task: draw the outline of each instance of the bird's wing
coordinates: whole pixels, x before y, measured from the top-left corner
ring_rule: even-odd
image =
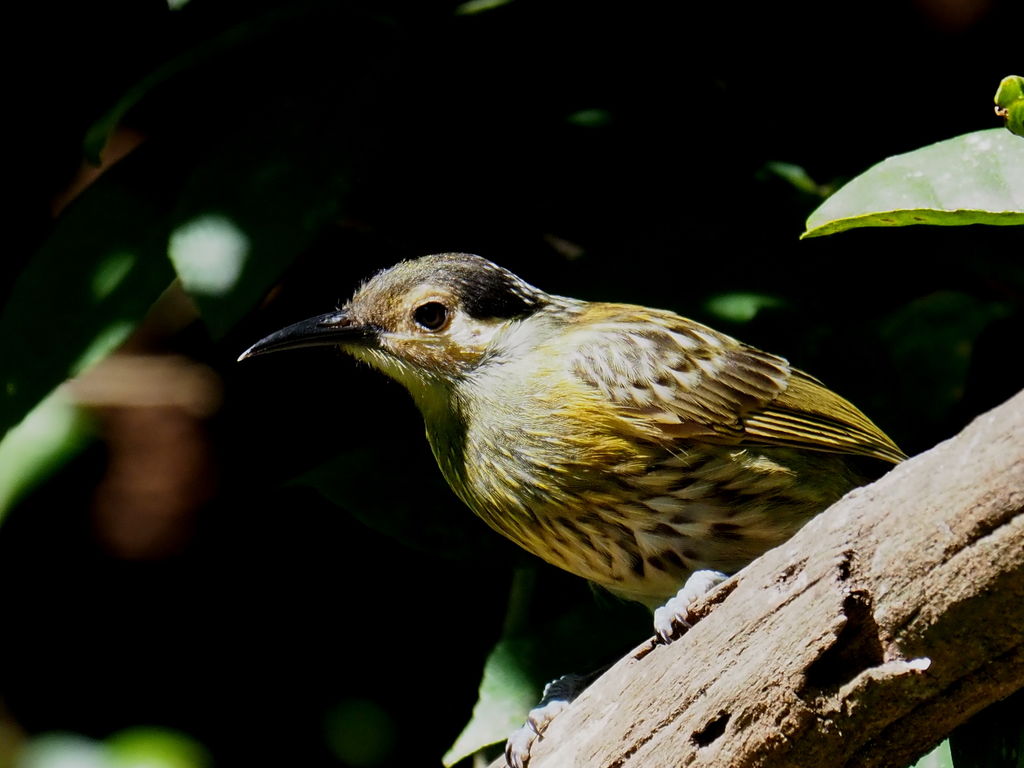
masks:
[[[905,457],[898,447],[854,406],[809,375],[791,367],[785,359],[748,346],[704,326],[673,314],[619,305],[619,313],[604,304],[605,317],[591,318],[578,326],[581,335],[569,362],[573,374],[634,418],[640,418],[668,439],[691,439],[729,444],[743,443],[788,446],[831,452],[866,455],[897,463]]]

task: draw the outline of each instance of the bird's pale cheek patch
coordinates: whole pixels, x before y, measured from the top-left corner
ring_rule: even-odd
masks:
[[[499,330],[505,326],[504,322],[495,319],[489,320],[480,320],[459,312],[453,319],[445,335],[448,343],[448,350],[459,351],[465,354],[472,354],[481,355]]]

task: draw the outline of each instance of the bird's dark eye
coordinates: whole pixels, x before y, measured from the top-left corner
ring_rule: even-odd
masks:
[[[416,323],[425,329],[431,331],[436,331],[444,327],[448,320],[449,316],[448,308],[443,304],[432,300],[421,305],[414,310],[413,317]]]

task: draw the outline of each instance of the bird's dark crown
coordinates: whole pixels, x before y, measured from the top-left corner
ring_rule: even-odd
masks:
[[[405,295],[417,286],[432,284],[448,290],[459,299],[462,310],[473,318],[482,319],[496,318],[509,319],[528,315],[548,303],[549,297],[507,270],[477,255],[462,253],[443,253],[402,262],[375,275],[360,289],[359,294],[385,292],[393,296]]]

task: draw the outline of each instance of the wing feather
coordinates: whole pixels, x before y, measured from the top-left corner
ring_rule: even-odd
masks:
[[[895,463],[907,458],[896,444],[858,409],[850,403],[801,371],[794,370],[787,388],[768,406],[745,419],[746,432],[754,439],[765,438],[783,444],[821,448],[826,450],[870,456]]]
[[[857,408],[809,375],[791,367],[786,359],[766,353],[678,315],[625,305],[600,305],[601,318],[583,317],[575,332],[581,334],[569,363],[574,374],[632,417],[643,419],[667,439],[692,439],[729,444],[777,445],[870,456],[896,463],[905,457],[898,447]]]

